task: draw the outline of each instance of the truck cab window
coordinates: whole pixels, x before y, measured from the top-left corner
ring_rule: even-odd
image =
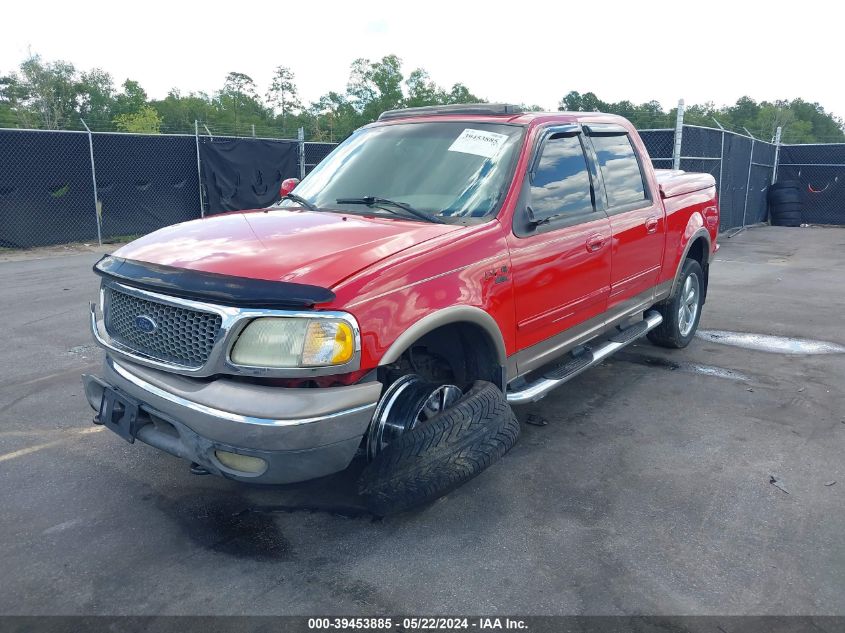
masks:
[[[590,177],[581,142],[577,136],[553,136],[545,142],[539,161],[531,179],[530,204],[535,216],[539,219],[562,215],[569,216],[592,212],[594,208],[592,202]]]
[[[599,136],[591,137],[605,184],[609,208],[644,201],[646,197],[641,169],[630,140],[627,134]]]

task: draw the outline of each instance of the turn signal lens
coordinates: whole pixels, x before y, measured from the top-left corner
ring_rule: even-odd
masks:
[[[314,320],[309,323],[302,355],[302,365],[307,366],[318,366],[342,364],[351,360],[354,352],[354,340],[351,327],[347,323],[340,321],[320,321]]]

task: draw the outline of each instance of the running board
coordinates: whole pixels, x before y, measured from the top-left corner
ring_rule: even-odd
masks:
[[[507,400],[509,404],[525,404],[539,400],[556,387],[570,380],[587,369],[598,364],[606,358],[644,335],[662,323],[663,319],[657,311],[649,311],[643,320],[618,332],[615,336],[593,349],[589,349],[565,362],[550,369],[539,378],[517,391],[507,391]]]

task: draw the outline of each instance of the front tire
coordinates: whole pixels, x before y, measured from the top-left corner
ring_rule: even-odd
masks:
[[[450,406],[441,410],[432,417],[412,426],[381,449],[360,476],[359,491],[371,512],[379,517],[394,514],[437,499],[477,475],[504,455],[515,443],[519,434],[519,425],[503,393],[492,383],[478,380],[469,390]]]
[[[663,322],[657,327],[648,333],[648,339],[653,343],[659,346],[678,349],[686,347],[694,336],[700,320],[703,303],[704,289],[704,279],[702,267],[696,260],[686,259],[674,294],[664,303],[654,306],[663,317]]]

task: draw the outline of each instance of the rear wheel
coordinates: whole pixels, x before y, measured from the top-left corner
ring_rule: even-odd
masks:
[[[648,333],[649,340],[656,345],[673,348],[682,348],[687,346],[692,339],[698,326],[701,314],[703,295],[703,272],[699,262],[686,258],[681,273],[675,292],[666,302],[655,307],[663,317],[663,321],[659,326]]]

